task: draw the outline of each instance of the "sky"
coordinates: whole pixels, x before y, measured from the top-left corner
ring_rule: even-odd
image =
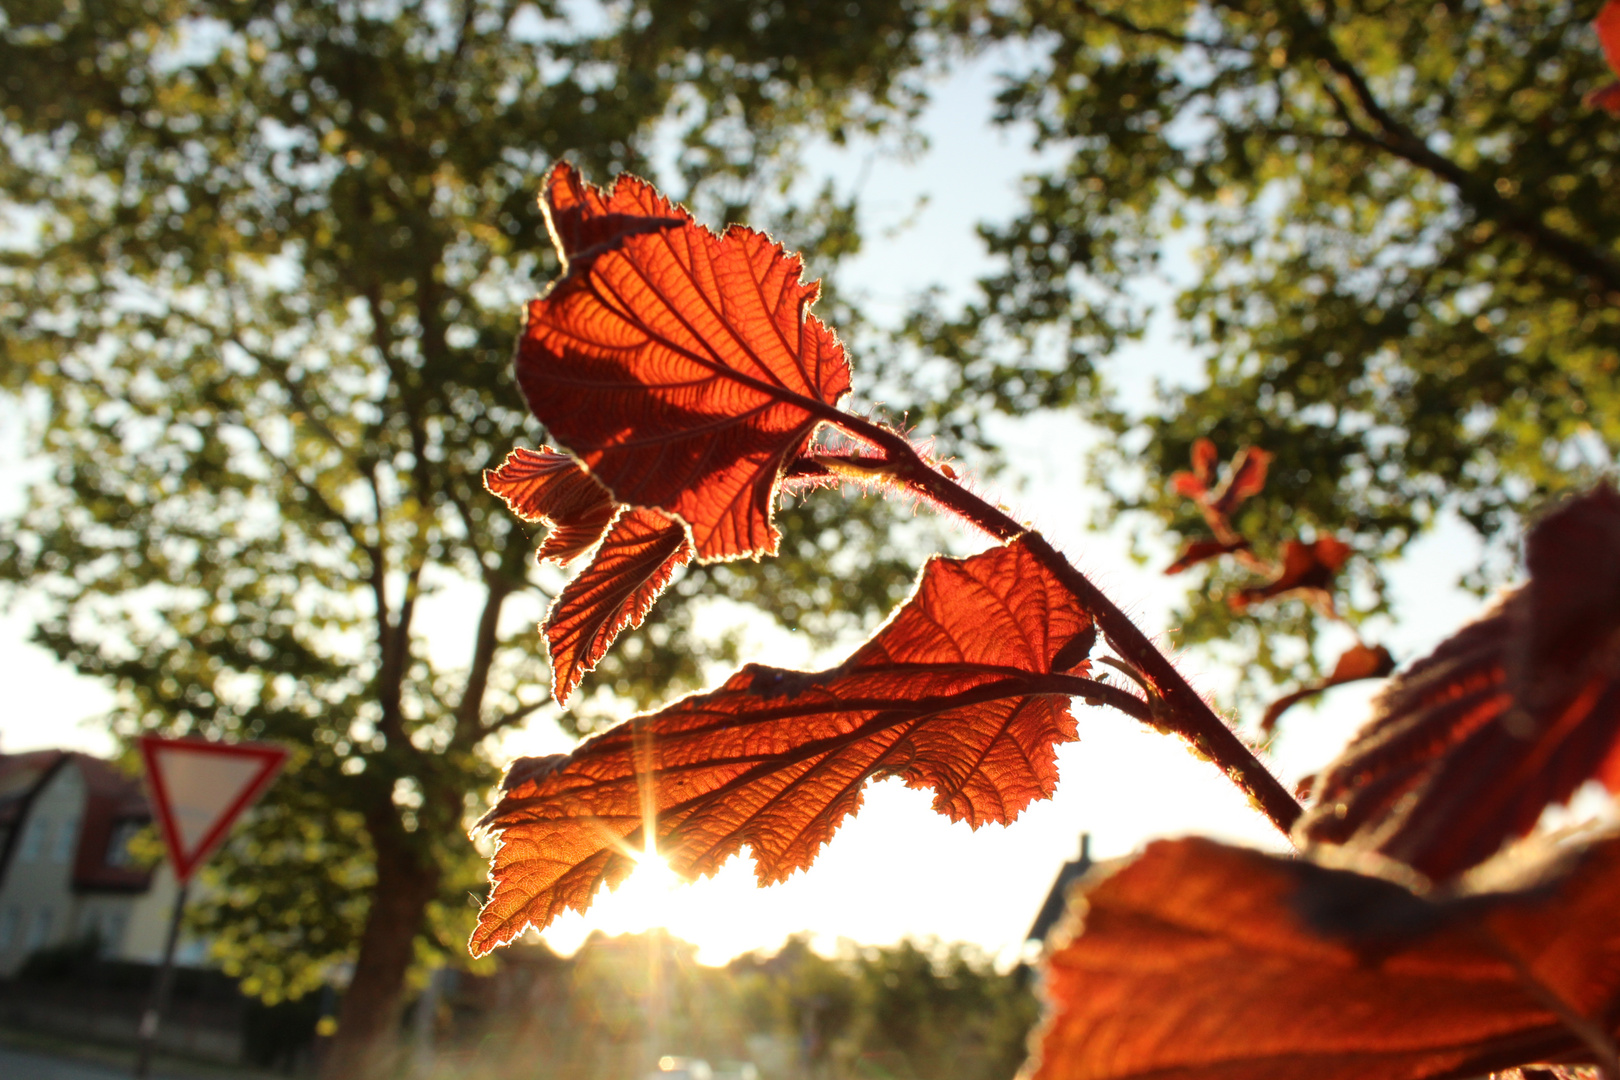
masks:
[[[1034,804],[1013,825],[970,829],[933,814],[928,792],[908,790],[895,780],[871,784],[861,814],[846,822],[814,867],[775,887],[756,889],[746,854],[706,881],[677,885],[649,870],[598,902],[588,915],[565,915],[543,936],[553,948],[570,953],[592,930],[621,933],[662,925],[699,946],[699,960],[718,964],[743,951],[775,948],[789,934],[808,930],[825,949],[844,939],[880,945],[908,937],[968,941],[1007,962],[1015,956],[1054,876],[1088,832],[1094,858],[1124,856],[1155,837],[1198,833],[1279,850],[1287,845],[1236,789],[1179,743],[1122,716],[1076,703],[1080,740],[1057,750],[1061,781],[1054,799]],[[806,157],[810,171],[862,186],[864,225],[875,241],[841,273],[840,284],[879,319],[898,317],[911,297],[933,284],[960,298],[987,265],[973,226],[1014,212],[1020,178],[1038,164],[1016,136],[989,125],[995,69],[1004,59],[991,55],[938,86],[923,125],[930,149],[907,163],[874,155],[869,147],[816,149]],[[1081,471],[1086,438],[1071,419],[1045,415],[998,424],[1011,468],[980,485],[1042,531],[1152,635],[1163,641],[1171,607],[1184,585],[1155,571],[1171,560],[1165,548],[1146,567],[1130,560],[1126,527],[1097,532],[1087,526],[1094,502]],[[107,754],[114,744],[95,718],[111,701],[103,687],[81,679],[25,640],[36,605],[23,595],[0,618],[0,672],[8,689],[0,713],[0,751],[62,745]],[[1461,524],[1446,521],[1390,573],[1398,618],[1369,632],[1402,659],[1417,658],[1481,609],[1483,602],[1451,585],[1479,556],[1478,544]],[[1326,763],[1367,716],[1372,686],[1356,684],[1327,693],[1320,708],[1296,708],[1273,749],[1272,764],[1289,784]],[[1146,405],[1154,377],[1181,383],[1199,378],[1201,360],[1163,323],[1110,363],[1130,402]],[[15,413],[0,412],[0,515],[16,506],[21,483],[45,472],[18,436]],[[429,645],[460,655],[475,611],[450,588],[421,617],[435,631]],[[796,666],[836,663],[837,656],[810,657],[787,635],[755,634],[743,659]],[[549,720],[511,734],[503,749],[512,756],[567,751],[571,741]],[[1212,655],[1192,653],[1175,658],[1196,689],[1219,692],[1230,678]],[[966,554],[985,545],[964,533],[952,537],[953,553]]]

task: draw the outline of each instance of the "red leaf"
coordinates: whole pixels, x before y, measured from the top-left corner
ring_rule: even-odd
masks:
[[[1394,669],[1394,659],[1384,646],[1370,647],[1359,642],[1342,654],[1328,678],[1301,687],[1271,703],[1261,719],[1261,730],[1270,735],[1282,713],[1305,698],[1319,694],[1331,688],[1353,681],[1388,676]]]
[[[1592,24],[1598,35],[1606,59],[1612,71],[1620,75],[1620,0],[1607,0]]]
[[[1620,82],[1611,82],[1588,93],[1584,99],[1584,104],[1592,108],[1600,108],[1612,115],[1620,116]]]
[[[535,416],[624,504],[658,508],[688,524],[697,556],[707,561],[773,553],[779,540],[771,518],[779,474],[850,385],[848,362],[834,334],[807,312],[820,286],[801,282],[802,262],[763,234],[734,225],[718,238],[640,180],[622,175],[608,194],[592,188],[566,162],[552,168],[542,204],[565,260],[566,274],[531,305],[516,362],[517,376]]]
[[[1257,447],[1250,446],[1242,449],[1233,461],[1223,484],[1210,499],[1209,511],[1227,520],[1241,503],[1263,491],[1269,465],[1274,455]]]
[[[1193,839],[1155,842],[1134,862],[1084,891],[1082,931],[1049,958],[1044,981],[1050,1016],[1041,1038],[1036,1080],[1367,1080],[1430,1080],[1474,1076],[1530,1062],[1592,1058],[1548,1003],[1550,996],[1609,1031],[1620,996],[1620,840],[1610,837],[1576,854],[1560,853],[1529,869],[1515,861],[1486,868],[1463,889],[1420,896],[1387,879]]]
[[[1196,540],[1188,542],[1176,559],[1164,572],[1168,576],[1176,575],[1198,564],[1221,555],[1249,549],[1250,545],[1247,540],[1239,538],[1230,542],[1224,542],[1214,539]]]
[[[1184,497],[1196,500],[1200,499],[1207,491],[1207,486],[1195,473],[1184,471],[1177,471],[1171,475],[1171,485],[1176,492]]]
[[[1252,604],[1297,591],[1307,591],[1317,594],[1324,602],[1330,602],[1332,585],[1337,573],[1351,553],[1351,548],[1343,542],[1331,537],[1324,537],[1308,544],[1294,540],[1286,541],[1283,548],[1283,566],[1274,580],[1262,586],[1246,588],[1231,597],[1230,602],[1234,609],[1241,610]]]
[[[810,864],[844,817],[858,809],[867,779],[894,776],[935,792],[935,810],[973,825],[1013,820],[1033,799],[1049,796],[1055,787],[1054,744],[1076,737],[1067,697],[1030,678],[1082,660],[1068,644],[1092,630],[1088,615],[1020,540],[967,560],[934,559],[925,569],[916,591],[877,635],[839,667],[818,674],[748,665],[715,692],[692,697],[590,739],[566,757],[517,762],[506,780],[501,801],[482,822],[501,837],[490,875],[494,886],[470,946],[478,954],[510,940],[530,925],[543,928],[564,909],[584,910],[602,883],[615,884],[627,876],[651,826],[657,850],[682,875],[711,874],[747,844],[762,884],[779,881]]]
[[[688,214],[672,205],[648,183],[624,176],[610,195],[590,184],[570,165],[563,161],[547,173],[541,204],[552,240],[560,256],[565,274],[582,268],[584,264],[629,236],[657,232],[665,228],[679,228],[691,221]]]
[[[1215,445],[1209,438],[1198,438],[1193,444],[1191,450],[1191,460],[1193,467],[1193,474],[1205,489],[1214,484],[1219,455]]]
[[[620,632],[640,625],[678,567],[689,562],[691,551],[683,527],[654,510],[627,509],[617,519],[589,565],[563,589],[554,602],[544,623],[553,674],[553,695],[559,704],[566,703],[584,674],[595,668]]]
[[[527,521],[547,523],[550,530],[536,557],[561,563],[570,561],[599,543],[618,509],[606,491],[570,457],[544,446],[532,451],[522,448],[513,449],[499,468],[484,472],[485,488],[502,498],[516,515]]]
[[[1620,0],[1608,0],[1592,23],[1611,71],[1620,74]],[[1584,101],[1590,107],[1600,107],[1613,114],[1620,115],[1620,83],[1612,82],[1589,93]]]
[[[1570,502],[1540,522],[1526,541],[1530,581],[1477,623],[1470,624],[1390,683],[1378,702],[1374,717],[1316,783],[1316,804],[1298,826],[1304,838],[1374,848],[1437,878],[1454,874],[1492,855],[1506,839],[1528,833],[1548,805],[1564,802],[1589,778],[1620,792],[1620,495],[1606,486]]]

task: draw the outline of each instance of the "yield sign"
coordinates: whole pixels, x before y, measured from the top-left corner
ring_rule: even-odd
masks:
[[[194,739],[171,739],[148,735],[140,737],[139,743],[152,798],[164,840],[178,880],[186,883],[200,864],[217,848],[238,816],[263,794],[288,756],[286,749],[262,743],[227,744]]]

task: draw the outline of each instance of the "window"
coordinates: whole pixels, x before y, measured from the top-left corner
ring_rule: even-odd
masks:
[[[71,862],[73,855],[79,827],[79,820],[75,817],[62,821],[57,831],[51,854],[52,861],[61,864]]]
[[[106,957],[117,953],[126,923],[126,913],[117,907],[102,908],[93,906],[81,909],[78,921],[77,940],[86,943],[95,943],[96,955]]]
[[[28,821],[23,834],[18,854],[19,860],[23,862],[33,862],[39,858],[49,826],[48,822],[40,818],[33,818]]]
[[[119,909],[110,909],[103,912],[99,944],[99,955],[104,956],[116,956],[120,949],[127,920],[127,913]]]
[[[146,825],[145,821],[138,819],[124,819],[115,822],[110,833],[104,861],[107,866],[118,868],[134,868],[136,864],[128,844]]]
[[[30,925],[27,946],[31,950],[43,947],[49,940],[54,920],[54,912],[49,908],[41,908],[36,910]]]

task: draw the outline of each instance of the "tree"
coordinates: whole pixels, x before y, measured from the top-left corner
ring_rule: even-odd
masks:
[[[976,494],[897,431],[845,407],[852,372],[837,339],[813,313],[800,259],[752,229],[712,233],[644,182],[626,176],[604,191],[563,163],[549,173],[543,201],[564,272],[530,307],[515,366],[528,403],[570,455],[545,452],[564,484],[522,489],[509,474],[495,488],[559,535],[592,519],[607,536],[586,575],[623,575],[601,506],[676,532],[691,554],[715,560],[776,551],[774,507],[781,486],[855,479],[928,502],[987,535],[993,545],[973,557],[930,559],[910,597],[842,664],[816,673],[749,664],[712,692],[685,697],[588,739],[571,753],[516,761],[483,825],[497,836],[489,893],[471,944],[481,954],[590,901],[654,852],[682,875],[708,874],[748,846],[762,885],[809,866],[875,776],[933,790],[935,811],[974,824],[1009,821],[1055,785],[1054,745],[1074,738],[1073,698],[1181,737],[1237,785],[1300,852],[1280,857],[1194,839],[1159,842],[1088,892],[1047,965],[1049,1010],[1032,1075],[1207,1080],[1238,1075],[1359,1077],[1372,1067],[1403,1080],[1435,1080],[1554,1063],[1619,1074],[1620,970],[1613,964],[1620,837],[1613,829],[1536,836],[1543,814],[1590,780],[1620,792],[1620,493],[1605,483],[1546,509],[1526,538],[1527,582],[1389,683],[1367,726],[1297,801],[1131,620],[1044,538]],[[1226,511],[1260,490],[1248,452],[1206,507]],[[891,1019],[902,1044],[916,1010],[894,1001]],[[1206,488],[1214,455],[1200,447],[1194,476]],[[1123,687],[1098,677],[1103,664],[1129,678]]]
[[[831,959],[814,953],[805,937],[790,938],[774,956],[745,955],[728,966],[739,1008],[752,1032],[777,1032],[798,1045],[806,1070],[836,1076],[990,1078],[1012,1076],[1022,1059],[1024,1041],[1036,1016],[1035,1000],[1018,973],[997,974],[988,958],[965,946],[906,940],[891,946],[845,947]]]
[[[348,1079],[383,1068],[411,967],[462,936],[477,856],[463,840],[464,818],[493,779],[499,734],[550,707],[536,687],[536,645],[512,627],[558,579],[532,566],[524,529],[487,499],[481,474],[533,430],[509,383],[514,304],[555,265],[532,202],[536,177],[568,147],[594,169],[647,168],[654,148],[672,150],[677,171],[707,179],[693,197],[733,208],[788,177],[795,133],[867,129],[906,117],[919,98],[894,72],[912,69],[922,28],[910,0],[854,6],[828,17],[699,1],[624,4],[575,21],[571,5],[490,2],[303,5],[113,0],[92,3],[9,5],[0,22],[4,212],[13,231],[0,264],[0,381],[19,401],[56,473],[0,538],[4,579],[48,599],[38,639],[73,666],[118,687],[117,728],[273,739],[295,747],[295,759],[243,840],[223,857],[213,904],[200,920],[255,992],[298,996],[345,962],[353,964],[326,1073]],[[790,559],[760,572],[721,566],[691,575],[747,601],[764,587],[811,631],[840,629],[838,610],[884,604],[899,580],[893,556],[875,552],[829,584],[817,535],[830,513],[808,501],[789,514],[801,526]],[[608,667],[604,684],[628,697],[698,670],[678,614],[630,642],[637,663]],[[475,596],[477,617],[452,658],[429,648],[422,610],[437,591]],[[805,238],[848,217],[848,208],[825,204],[788,219]],[[869,518],[874,540],[887,535],[880,507]]]
[[[1611,180],[1620,127],[1582,98],[1609,78],[1592,28],[1596,2],[1273,2],[965,2],[952,6],[953,26],[968,43],[1018,42],[1028,63],[1008,76],[1000,97],[1002,123],[1025,126],[1056,165],[1028,179],[1024,207],[1012,222],[983,227],[987,248],[1002,264],[963,312],[919,311],[910,332],[954,369],[957,388],[935,407],[947,430],[972,438],[981,401],[1008,411],[1074,407],[1106,429],[1095,472],[1112,490],[1108,514],[1145,510],[1180,540],[1203,535],[1201,515],[1170,484],[1198,438],[1211,438],[1225,455],[1252,444],[1276,455],[1265,494],[1243,507],[1241,530],[1268,538],[1331,536],[1352,545],[1355,615],[1387,610],[1379,568],[1445,512],[1458,514],[1486,537],[1512,537],[1525,512],[1555,493],[1578,489],[1612,466],[1620,437],[1614,375],[1620,336],[1620,196]],[[1134,414],[1109,394],[1108,354],[1147,325],[1142,285],[1167,272],[1176,329],[1206,357],[1206,384],[1164,387],[1154,407]],[[1271,650],[1276,631],[1314,632],[1310,608],[1284,605],[1233,611],[1226,601],[1253,577],[1229,559],[1190,590],[1179,642],[1240,641],[1274,678],[1296,674],[1295,653]]]

